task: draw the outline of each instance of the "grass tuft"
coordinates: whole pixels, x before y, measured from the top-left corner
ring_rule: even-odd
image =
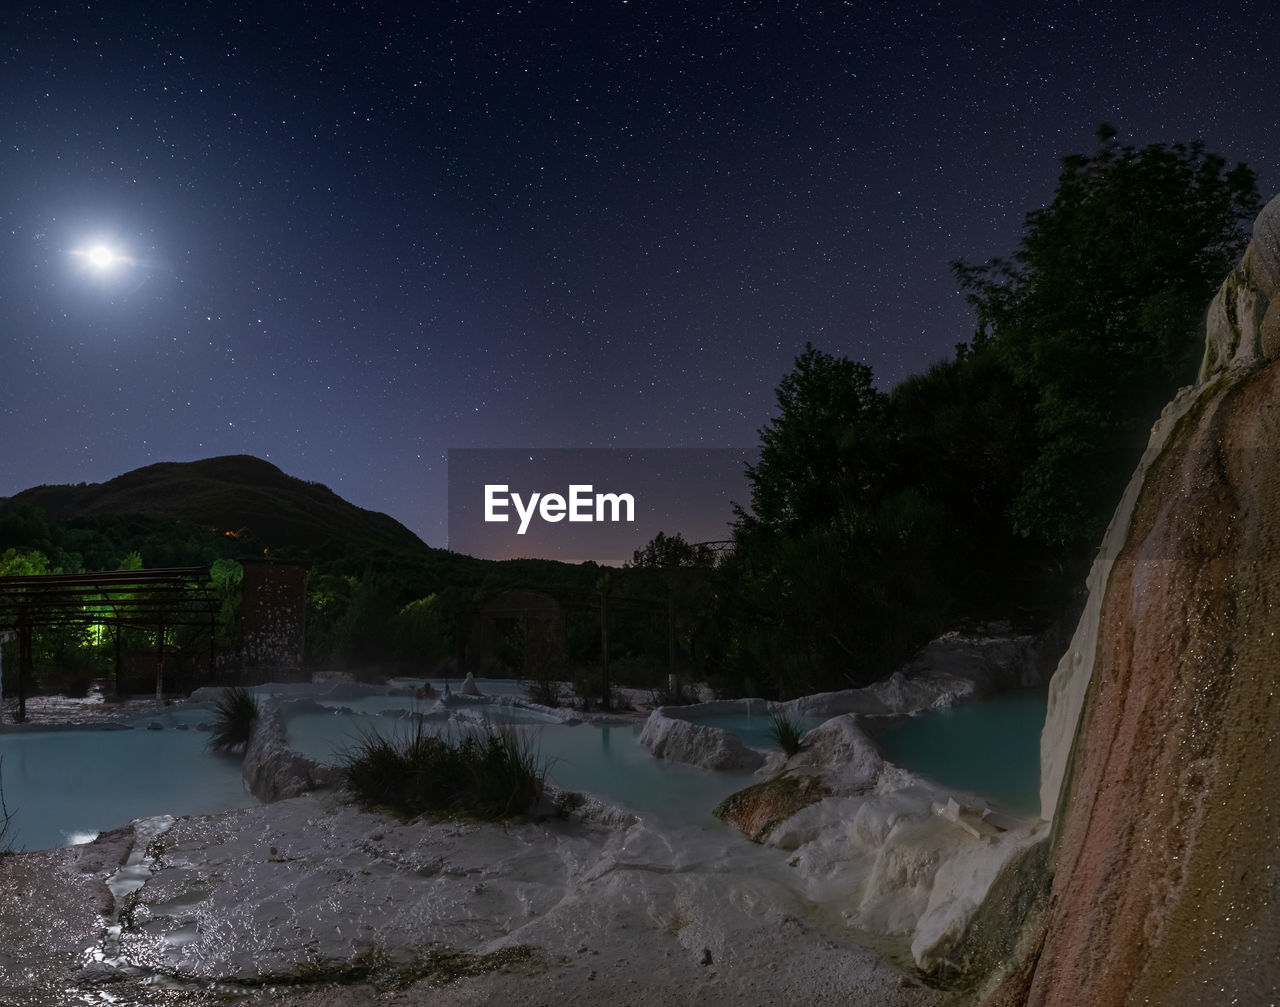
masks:
[[[260,714],[256,697],[249,689],[239,686],[224,688],[213,709],[216,718],[208,746],[211,750],[217,752],[228,752],[243,749],[248,743],[254,722]]]
[[[5,856],[13,852],[13,838],[10,834],[12,822],[12,814],[9,810],[5,801],[3,787],[3,756],[0,756],[0,856]]]
[[[539,758],[530,739],[511,728],[497,728],[489,723],[448,739],[430,732],[420,720],[409,734],[391,739],[373,730],[362,735],[345,756],[344,765],[348,788],[364,806],[387,808],[407,819],[421,815],[458,815],[485,820],[498,820],[526,813],[542,795],[547,767]]]
[[[801,739],[803,732],[798,722],[784,715],[774,715],[771,719],[770,735],[789,758],[802,750]]]

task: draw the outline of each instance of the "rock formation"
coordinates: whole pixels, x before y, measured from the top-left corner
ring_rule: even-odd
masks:
[[[1047,906],[1023,944],[1031,950],[1020,971],[1001,986],[989,1003],[1046,1007],[1275,1003],[1280,996],[1280,696],[1280,255],[1279,196],[1261,212],[1249,250],[1219,291],[1206,317],[1206,353],[1196,386],[1183,390],[1165,410],[1109,530],[1090,576],[1090,599],[1072,644],[1054,677],[1042,747],[1042,814],[1054,819]]]
[[[273,700],[267,699],[260,703],[259,716],[255,719],[241,768],[242,776],[251,793],[261,801],[268,803],[306,793],[316,789],[339,786],[344,774],[336,767],[324,766],[294,750],[289,744],[280,708]]]
[[[682,715],[686,710],[707,708],[705,712],[737,711],[737,704],[730,702],[702,704],[698,707],[660,707],[652,712],[641,734],[640,743],[656,757],[715,770],[756,770],[766,763],[764,754],[748,747],[735,735],[726,730],[694,722]]]

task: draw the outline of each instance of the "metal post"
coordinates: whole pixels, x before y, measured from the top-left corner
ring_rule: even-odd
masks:
[[[17,719],[19,723],[25,722],[26,716],[26,693],[32,667],[32,630],[29,614],[24,611],[21,616],[18,630],[19,636],[19,664],[18,687],[19,703]]]
[[[163,702],[164,645],[165,627],[162,619],[158,625],[157,636],[156,667],[156,699],[159,704]]]
[[[2,651],[0,651],[0,723],[3,719],[3,678]],[[0,632],[0,647],[11,640],[13,635],[11,632]]]
[[[675,668],[674,600],[674,595],[669,586],[668,593],[667,616],[668,668],[668,687],[673,695],[677,695],[680,690]]]
[[[601,629],[602,651],[602,709],[610,710],[609,644],[608,633],[608,583],[606,575],[601,584]]]
[[[468,665],[468,654],[469,632],[471,619],[460,612],[455,619],[455,663],[459,674],[463,674]]]

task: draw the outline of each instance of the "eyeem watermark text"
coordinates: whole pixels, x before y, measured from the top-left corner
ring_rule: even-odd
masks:
[[[484,521],[502,523],[509,522],[508,506],[513,507],[520,521],[517,533],[524,536],[535,513],[544,521],[554,524],[566,519],[571,522],[620,522],[635,523],[635,500],[631,493],[593,493],[593,484],[570,484],[567,498],[561,494],[533,492],[526,500],[519,493],[509,492],[508,484],[485,484],[484,491],[485,502]],[[621,516],[625,508],[625,517]]]

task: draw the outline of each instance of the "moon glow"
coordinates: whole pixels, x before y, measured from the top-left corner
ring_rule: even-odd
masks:
[[[126,255],[122,254],[110,245],[102,242],[98,242],[74,249],[70,254],[83,262],[88,269],[96,273],[103,274],[114,272],[117,267],[136,265],[135,260]]]
[[[90,264],[97,269],[107,269],[117,261],[117,257],[113,251],[108,247],[104,245],[98,245],[89,249],[86,255]]]

